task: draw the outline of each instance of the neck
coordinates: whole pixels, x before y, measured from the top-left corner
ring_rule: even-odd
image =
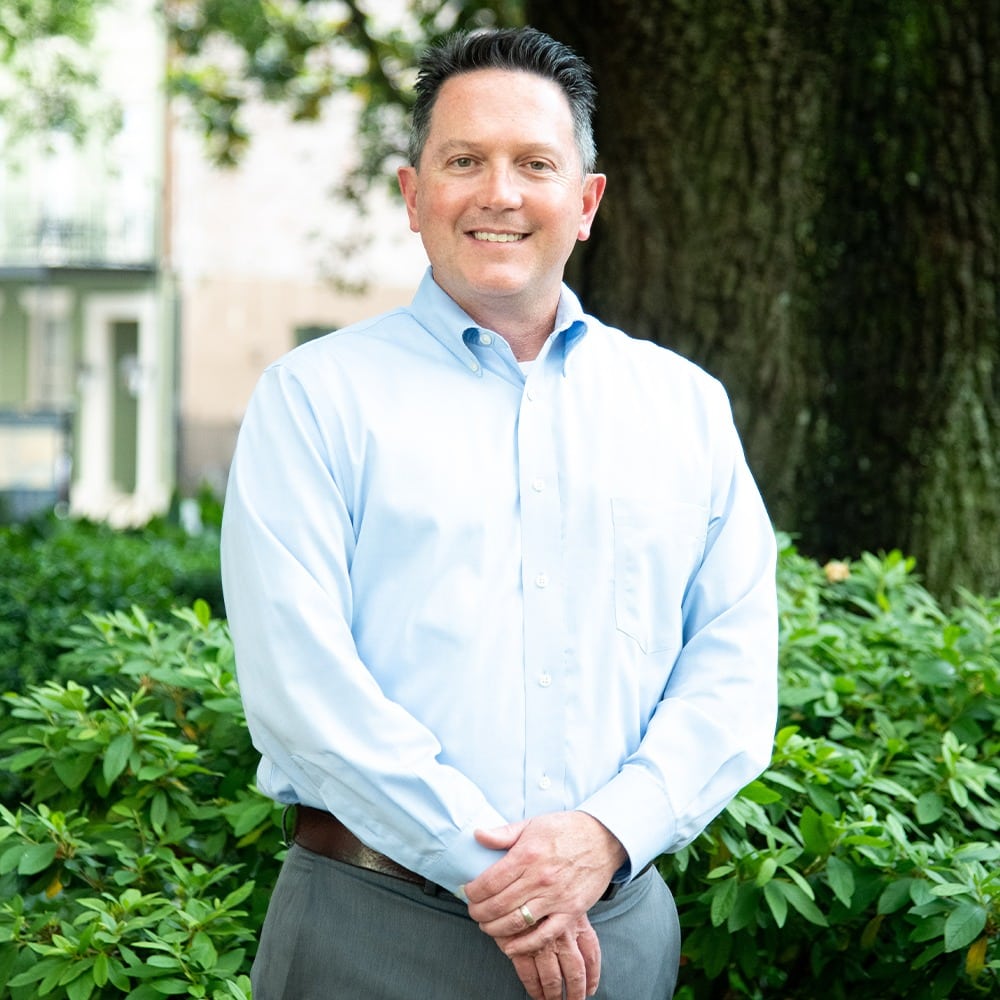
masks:
[[[523,316],[507,310],[501,310],[494,314],[489,311],[478,310],[469,314],[481,326],[492,330],[507,341],[517,361],[529,361],[535,359],[554,328],[557,308],[553,307],[551,311],[541,310],[533,310],[527,315]],[[543,321],[539,321],[539,316],[544,316]]]
[[[534,334],[523,337],[518,337],[503,332],[499,333],[508,343],[517,361],[522,362],[532,361],[537,357],[551,330],[551,326],[547,332],[540,334]]]

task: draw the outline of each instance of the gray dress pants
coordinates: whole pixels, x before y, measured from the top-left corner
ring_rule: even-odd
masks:
[[[291,845],[270,902],[251,976],[254,1000],[524,1000],[527,996],[510,961],[468,916],[465,904],[449,894],[429,896],[418,886],[337,862]],[[601,1000],[668,1000],[673,994],[679,962],[680,931],[673,897],[654,868],[621,890],[613,901],[597,903],[589,914],[602,948]]]

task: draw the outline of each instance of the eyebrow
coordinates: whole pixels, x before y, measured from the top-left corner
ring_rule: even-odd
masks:
[[[483,144],[472,140],[454,139],[445,140],[437,149],[438,153],[446,155],[451,153],[468,151],[475,152],[479,151]],[[563,153],[561,147],[544,141],[521,143],[522,147],[526,152],[544,154],[561,162]]]

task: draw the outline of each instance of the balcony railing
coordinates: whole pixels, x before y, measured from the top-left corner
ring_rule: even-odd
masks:
[[[128,269],[153,267],[156,262],[155,221],[152,211],[143,215],[106,212],[89,214],[56,215],[37,212],[8,212],[0,216],[0,267],[17,268],[45,267],[58,268]]]

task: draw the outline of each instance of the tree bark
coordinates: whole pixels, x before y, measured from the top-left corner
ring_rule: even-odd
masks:
[[[937,3],[933,0],[733,0],[603,0],[582,16],[570,0],[528,1],[528,21],[571,44],[591,63],[599,86],[598,142],[609,185],[592,239],[574,255],[569,276],[589,309],[636,336],[654,339],[697,361],[727,384],[750,460],[777,526],[794,533],[802,551],[821,559],[899,548],[912,555],[932,589],[945,596],[958,584],[990,592],[1000,589],[1000,283],[998,279],[1000,82],[1000,0]]]

